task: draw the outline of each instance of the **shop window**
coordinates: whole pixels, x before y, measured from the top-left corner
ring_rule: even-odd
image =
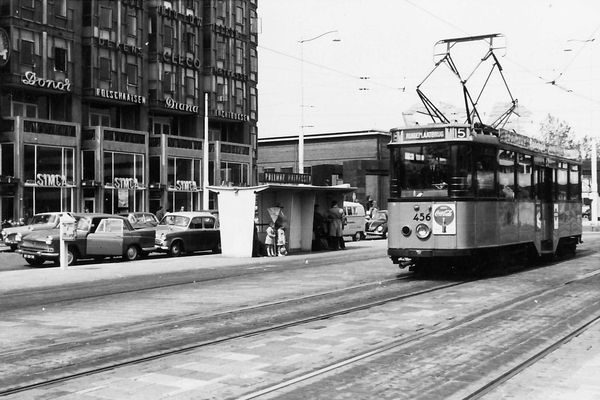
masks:
[[[133,64],[127,64],[127,84],[131,86],[137,86],[138,84],[138,70],[137,65]]]
[[[104,7],[100,7],[99,23],[99,27],[102,29],[112,29],[112,25],[113,19],[112,15],[113,11],[112,9]]]
[[[111,79],[111,60],[107,58],[100,58],[100,68],[99,72],[100,76],[100,79],[106,81],[110,81]]]
[[[35,46],[33,41],[22,39],[20,49],[20,60],[21,64],[27,65],[34,66],[35,63],[34,58],[34,54]]]
[[[58,71],[67,72],[67,49],[59,47],[55,47],[54,50],[54,67],[55,71]]]

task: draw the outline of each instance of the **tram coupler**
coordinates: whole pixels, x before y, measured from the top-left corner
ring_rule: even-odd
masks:
[[[402,257],[401,257],[397,259],[397,261],[399,268],[403,269],[407,267],[413,267],[415,263],[412,258]]]

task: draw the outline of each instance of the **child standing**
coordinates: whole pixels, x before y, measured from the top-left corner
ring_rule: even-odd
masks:
[[[277,255],[282,256],[288,255],[287,254],[286,243],[285,230],[283,226],[281,226],[277,231],[277,244],[278,250]]]
[[[266,231],[265,244],[265,245],[267,249],[267,256],[271,257],[276,256],[275,249],[275,236],[274,222],[270,222],[268,227]]]

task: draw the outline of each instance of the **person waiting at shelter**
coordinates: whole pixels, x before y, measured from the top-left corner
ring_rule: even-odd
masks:
[[[287,255],[286,240],[285,234],[285,230],[283,226],[280,226],[277,230],[277,254],[275,254],[279,256],[283,256]]]
[[[267,256],[271,257],[276,256],[275,249],[275,226],[274,222],[271,221],[268,226],[266,230],[265,244],[267,252]]]
[[[313,236],[312,251],[326,250],[330,248],[327,242],[327,235],[325,227],[326,226],[324,217],[319,210],[319,205],[315,204],[314,208],[313,225]]]
[[[329,236],[330,240],[329,247],[334,250],[345,250],[345,245],[342,232],[343,228],[344,213],[343,209],[339,208],[337,201],[333,200],[331,204],[331,208],[327,211],[326,215],[326,219],[328,222]]]

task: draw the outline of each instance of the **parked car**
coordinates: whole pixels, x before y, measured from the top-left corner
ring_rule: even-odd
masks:
[[[154,214],[147,212],[124,212],[117,214],[127,218],[135,229],[152,228],[157,226],[159,222],[157,218]]]
[[[52,229],[57,228],[60,218],[65,212],[49,212],[47,213],[42,213],[36,214],[24,225],[10,227],[2,229],[1,233],[2,237],[2,242],[14,252],[17,248],[18,244],[23,236],[27,235],[34,231]]]
[[[179,256],[185,252],[190,253],[197,251],[212,250],[215,254],[221,251],[220,231],[217,218],[211,212],[195,211],[190,212],[177,212],[167,213],[162,219],[156,228],[156,251],[163,252],[175,257]]]
[[[146,255],[155,250],[154,240],[155,232],[153,228],[135,229],[127,219],[121,216],[106,214],[84,214],[73,214],[76,226],[76,240],[67,242],[67,265],[72,265],[79,259],[92,258],[100,260],[106,257],[120,256],[130,261]],[[17,250],[30,265],[40,265],[48,260],[53,260],[57,265],[60,261],[60,238],[58,229],[36,231],[22,238]]]
[[[388,217],[387,210],[378,210],[373,213],[371,217],[366,223],[365,230],[365,234],[368,236],[377,236],[383,238],[387,238],[388,228]]]

